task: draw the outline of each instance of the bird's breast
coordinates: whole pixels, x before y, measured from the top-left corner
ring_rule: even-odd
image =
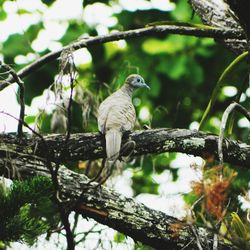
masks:
[[[132,103],[131,99],[125,99],[125,98],[121,100],[120,98],[108,98],[100,105],[98,115],[98,125],[100,132],[104,132],[110,129],[117,129],[121,131],[125,131],[132,130],[135,124],[136,116],[135,109]]]

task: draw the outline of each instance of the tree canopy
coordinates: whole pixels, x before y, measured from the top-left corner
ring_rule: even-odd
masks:
[[[249,48],[248,19],[243,9],[232,1],[220,1],[207,0],[200,4],[197,0],[157,1],[123,1],[119,0],[85,1],[38,0],[34,1],[0,1],[0,17],[2,30],[0,94],[5,95],[7,89],[18,86],[16,97],[20,109],[17,114],[11,114],[11,102],[0,108],[0,119],[11,118],[17,125],[16,133],[10,133],[8,129],[1,131],[0,156],[0,174],[14,182],[9,188],[3,182],[0,187],[0,248],[7,248],[15,241],[40,247],[38,237],[55,242],[55,235],[60,235],[58,245],[72,249],[77,246],[89,249],[116,249],[125,245],[129,249],[168,249],[190,249],[210,249],[217,244],[217,249],[249,249],[249,181],[250,175],[249,116]],[[105,140],[98,130],[96,118],[100,102],[120,86],[128,75],[138,72],[150,86],[150,91],[136,91],[132,97],[137,114],[136,131],[124,135],[122,143],[133,140],[135,148],[120,153],[127,158],[120,177],[111,177],[102,185],[95,182],[105,156]],[[160,213],[154,204],[146,206],[138,202],[145,202],[153,197],[153,202],[162,198]],[[179,153],[203,157],[191,159]],[[173,200],[174,208],[162,205]],[[210,10],[211,16],[207,16],[206,8]],[[14,22],[16,28],[11,28],[10,22]],[[130,193],[129,199],[121,194]],[[243,1],[246,9],[249,4]],[[172,195],[177,199],[167,198]]]

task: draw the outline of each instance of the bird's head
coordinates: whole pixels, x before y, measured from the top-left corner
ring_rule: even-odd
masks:
[[[140,75],[136,74],[132,74],[130,75],[126,78],[125,83],[128,84],[134,88],[139,88],[144,87],[150,89],[150,87],[146,84],[144,80]]]

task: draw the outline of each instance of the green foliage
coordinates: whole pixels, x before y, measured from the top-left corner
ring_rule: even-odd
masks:
[[[61,37],[60,41],[63,45],[67,45],[73,41],[78,39],[83,33],[88,31],[86,26],[83,23],[79,22],[71,21],[69,24],[69,25],[66,32],[62,38]]]
[[[152,175],[153,169],[153,162],[151,157],[145,157],[141,163],[143,167],[140,171],[135,171],[135,173],[132,178],[132,187],[136,195],[143,193],[158,194],[158,190],[159,184],[156,183],[153,179],[151,173]]]
[[[156,21],[160,21],[165,20],[169,18],[169,13],[162,11],[154,9],[150,9],[148,10],[138,10],[134,12],[132,12],[124,10],[120,13],[115,15],[118,19],[119,27],[123,29],[124,30],[133,29],[146,26],[146,25]]]
[[[231,213],[232,219],[232,223],[231,221],[233,229],[239,238],[244,239],[242,240],[247,240],[248,236],[247,238],[247,230],[245,226],[240,218],[236,212],[232,212],[234,213]]]
[[[0,10],[0,21],[2,21],[6,19],[7,15],[5,11],[4,10],[3,11],[1,7]]]
[[[114,236],[114,242],[119,243],[120,243],[124,242],[125,238],[125,235],[121,233],[117,232]]]
[[[250,239],[249,228],[248,224],[244,224],[242,220],[236,212],[232,212],[231,215],[231,230],[230,234],[234,241],[241,249],[245,249],[248,250],[250,249],[250,245],[249,240]]]
[[[176,3],[176,8],[174,12],[171,12],[171,15],[173,19],[177,21],[186,22],[186,21],[190,22],[191,18],[192,18],[193,12],[189,6],[187,1],[183,0],[179,0],[177,4]],[[198,17],[196,15],[195,18],[197,22]]]
[[[245,60],[248,55],[248,52],[244,52],[231,62],[229,66],[224,70],[219,79],[214,89],[210,100],[209,101],[208,105],[202,117],[200,124],[200,128],[202,128],[202,127],[205,122],[207,118],[209,113],[213,107],[218,95],[219,95],[219,92],[224,84],[225,84],[225,81],[232,81],[232,79],[229,80],[228,77],[232,75],[232,71],[235,71],[236,66],[238,69],[238,65],[244,60]]]
[[[153,128],[165,127],[176,128],[188,128],[192,122],[200,121],[213,92],[217,95],[212,99],[214,105],[209,117],[204,125],[204,130],[214,133],[218,133],[218,123],[227,105],[238,97],[228,97],[216,87],[216,83],[220,76],[220,86],[235,86],[239,93],[244,93],[248,86],[243,81],[249,69],[248,65],[242,63],[228,72],[222,75],[225,69],[235,58],[224,46],[216,43],[210,38],[198,38],[187,35],[159,35],[128,40],[121,46],[122,41],[109,43],[88,48],[90,59],[87,63],[76,64],[78,90],[76,94],[79,98],[75,98],[72,107],[72,133],[79,132],[97,131],[96,110],[101,101],[123,83],[127,75],[133,73],[140,73],[151,87],[150,91],[137,91],[134,95],[138,117],[142,108],[147,108],[151,114],[148,120],[138,119],[137,128],[141,128],[144,123],[148,124]],[[56,226],[58,222],[57,214],[51,202],[52,188],[48,180],[36,178],[22,184],[16,181],[9,191],[0,186],[0,249],[2,242],[23,241],[33,245],[37,236]],[[106,26],[102,23],[93,25],[80,17],[67,20],[53,20],[53,22],[67,24],[64,34],[55,41],[60,46],[66,46],[84,36],[95,36],[103,32],[110,32],[127,30],[146,27],[149,23],[162,22],[185,22],[197,24],[201,22],[191,9],[186,0],[175,1],[176,9],[172,11],[167,11],[151,8],[132,11],[122,8],[111,15],[117,20],[117,24]],[[179,171],[170,167],[172,162],[176,157],[175,153],[145,156],[142,161],[136,159],[129,167],[133,168],[132,187],[135,195],[142,193],[159,194],[159,184],[154,181],[153,176],[161,174],[165,171],[170,171],[172,175],[172,182],[178,180]],[[50,52],[49,47],[42,52],[34,51],[32,44],[48,24],[41,18],[37,23],[30,25],[22,34],[16,33],[9,36],[0,48],[4,61],[11,64],[16,70],[23,68],[26,64],[15,65],[16,56],[26,56],[31,53],[40,56]],[[32,101],[43,94],[45,90],[51,87],[59,70],[58,59],[44,66],[23,79],[25,84],[25,101],[27,105],[31,105]],[[243,214],[238,198],[242,191],[249,189],[250,172],[245,170],[238,170],[238,174],[230,188],[231,194],[230,212],[237,211],[241,219]],[[51,133],[51,112],[41,111],[25,117],[25,122],[31,125],[37,120],[42,133]],[[245,128],[240,128],[236,121],[231,137],[249,142],[249,130]],[[95,3],[101,3],[113,8],[119,1],[113,0],[87,0],[82,2],[83,11]],[[192,192],[183,197],[190,206],[200,197]],[[0,1],[0,21],[5,20],[8,15],[3,8],[4,1]],[[41,0],[45,5],[45,12],[52,7],[56,0]],[[24,9],[17,9],[17,14],[21,16],[32,15],[32,11]],[[125,241],[124,235],[117,233],[114,240],[119,243]],[[249,97],[240,103],[246,107],[250,106]],[[138,243],[134,249],[151,249]],[[198,204],[194,208],[200,211],[202,205]],[[202,218],[198,216],[198,222],[203,223]],[[43,16],[43,9],[37,12]],[[239,120],[239,116],[235,116],[235,121]],[[77,162],[71,164],[77,167]]]
[[[141,193],[158,194],[158,190],[159,184],[155,183],[151,176],[145,176],[142,172],[133,176],[132,178],[133,184],[132,182],[132,187],[135,193],[135,196]]]
[[[134,250],[152,250],[154,249],[150,247],[142,244],[139,242],[138,241],[135,245]]]
[[[49,6],[53,4],[55,1],[56,0],[41,0],[43,3]]]
[[[44,90],[50,86],[54,81],[54,76],[58,71],[57,64],[56,62],[52,62],[36,72],[36,74],[32,74],[28,76],[27,77],[25,81],[26,92],[25,95],[25,100],[26,104],[30,105],[33,98],[42,94]]]
[[[31,124],[35,122],[36,118],[36,116],[26,116],[24,120],[27,124]]]
[[[192,192],[188,193],[183,195],[185,196],[183,197],[186,204],[190,205],[190,206],[194,204],[197,200],[199,197],[195,194]]]
[[[25,36],[21,34],[14,34],[10,35],[8,39],[3,43],[2,52],[4,52],[4,56],[5,60],[6,63],[13,64],[14,62],[14,58],[19,55],[25,55],[31,52],[33,52],[33,50],[31,47],[31,43],[37,36],[39,32],[43,27],[43,25],[40,21],[38,24],[32,25],[29,27],[25,33]]]
[[[24,55],[31,51],[29,47],[28,45],[27,47],[27,43],[23,36],[24,35],[18,34],[12,34],[4,44],[3,42],[3,49],[6,63],[10,63],[13,64],[14,62],[14,57],[17,55]],[[19,46],[17,46],[17,41],[19,41]]]
[[[53,191],[52,184],[49,178],[45,177],[35,177],[26,181],[14,181],[10,189],[6,188],[1,183],[0,198],[0,241],[6,244],[13,241],[18,241],[25,242],[30,245],[34,244],[38,236],[55,227],[59,221],[55,206],[53,205],[52,200]]]
[[[238,189],[246,190],[249,186],[250,172],[249,170],[241,169],[235,167],[233,168],[236,172],[237,170],[237,175],[234,182],[232,184],[234,188],[240,190]]]

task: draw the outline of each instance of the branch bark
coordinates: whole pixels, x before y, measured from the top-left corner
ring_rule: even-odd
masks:
[[[203,1],[197,0],[188,0],[195,12],[202,20],[205,24],[221,28],[238,30],[238,32],[244,33],[243,29],[235,16],[233,12],[225,1],[221,0],[201,0]],[[248,50],[246,37],[245,34],[243,39],[229,37],[219,38],[219,41],[223,43],[227,47],[238,54]]]
[[[116,192],[105,187],[100,187],[96,188],[97,183],[89,183],[89,179],[85,176],[72,171],[61,165],[58,172],[59,189],[60,193],[60,199],[64,202],[65,206],[85,216],[93,218],[97,221],[123,233],[131,237],[135,240],[151,246],[157,249],[200,249],[200,246],[211,249],[213,244],[213,233],[206,229],[195,226],[167,215],[161,212],[148,208],[142,204],[136,203],[132,198],[127,198]],[[49,171],[46,167],[45,161],[36,157],[30,158],[20,157],[14,160],[10,158],[2,158],[0,160],[0,174],[12,179],[19,178],[25,179],[31,176],[40,175],[51,177]],[[217,249],[235,249],[232,245],[226,244],[221,240]]]
[[[63,155],[60,154],[63,143],[65,143],[65,135],[59,134],[44,136],[44,139],[48,148],[44,149],[44,144],[41,139],[28,136],[20,143],[14,134],[4,134],[0,135],[0,155],[6,156],[6,154],[14,158],[25,155],[26,156],[34,155],[38,157],[44,158],[46,152],[49,152],[51,160],[58,163],[64,163],[69,161],[86,160],[92,160],[105,157],[105,138],[99,133],[86,133],[82,134],[72,134],[69,140],[68,139],[67,149]],[[142,131],[136,131],[130,134],[125,134],[122,143],[124,144],[130,140],[134,141],[136,145],[131,156],[135,156],[147,154],[156,154],[164,152],[180,152],[200,156],[204,158],[213,156],[218,160],[218,136],[212,134],[184,129],[153,129]],[[227,139],[223,139],[223,151],[224,161],[242,167],[250,168],[250,146],[244,143]],[[123,155],[127,155],[125,151]]]
[[[194,27],[173,25],[154,25],[143,28],[132,30],[120,32],[111,33],[111,34],[83,39],[70,44],[55,52],[51,52],[43,56],[29,65],[23,68],[17,73],[18,77],[22,78],[37,70],[46,64],[56,59],[61,55],[62,51],[69,49],[77,50],[82,48],[86,48],[105,43],[122,39],[128,40],[134,38],[149,36],[156,36],[160,34],[176,34],[193,36],[200,37],[209,37],[218,39],[221,38],[231,38],[244,39],[244,34],[242,30],[223,28],[218,28],[210,29]],[[0,91],[14,82],[14,78],[10,76],[9,78],[1,82],[0,87]]]

